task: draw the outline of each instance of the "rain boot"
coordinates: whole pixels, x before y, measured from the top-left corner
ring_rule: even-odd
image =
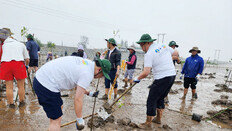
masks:
[[[158,124],[161,124],[161,120],[163,112],[163,109],[157,109],[157,116],[151,121]]]
[[[144,129],[151,128],[151,124],[152,122],[153,116],[147,116],[146,122],[144,123],[139,124],[138,126],[140,129]]]

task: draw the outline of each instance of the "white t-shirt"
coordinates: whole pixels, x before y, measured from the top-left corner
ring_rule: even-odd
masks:
[[[172,54],[174,51],[173,49],[166,45],[162,44],[154,43],[149,48],[146,54],[145,53],[144,62],[144,67],[152,67],[152,70],[153,76],[155,80],[164,78],[165,77],[172,76],[176,75],[175,68],[172,59]]]
[[[11,38],[7,38],[4,42],[3,47],[2,45],[3,54],[2,52],[2,57],[1,61],[9,62],[13,60],[18,61],[23,61],[28,58],[29,58],[29,55],[25,45],[24,44],[17,41]]]
[[[67,57],[62,57],[51,61],[42,66],[36,73],[36,79],[45,87],[49,90],[53,92],[59,92],[63,90],[67,90],[75,88],[77,85],[85,89],[89,86],[94,77],[94,69],[95,63],[92,61],[75,56],[65,56]]]

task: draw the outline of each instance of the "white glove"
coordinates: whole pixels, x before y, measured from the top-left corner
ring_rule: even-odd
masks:
[[[199,81],[200,75],[199,73],[196,77],[197,81],[198,79]]]
[[[79,125],[85,125],[85,122],[83,118],[78,118],[76,119]]]
[[[183,78],[183,74],[181,74],[180,77],[181,80]]]

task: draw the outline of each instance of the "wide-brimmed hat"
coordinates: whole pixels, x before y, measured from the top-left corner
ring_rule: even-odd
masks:
[[[156,40],[157,39],[152,39],[150,35],[148,34],[143,34],[138,42],[135,43],[141,44],[139,43],[152,42]]]
[[[113,45],[117,46],[116,42],[114,38],[108,38],[110,39],[105,39],[105,40]]]
[[[109,75],[111,68],[111,64],[109,60],[105,59],[103,59],[97,58],[98,61],[101,67],[103,73],[106,79],[107,78],[109,80],[111,80]]]
[[[34,39],[33,35],[29,34],[25,37],[27,38]]]
[[[1,28],[6,30],[11,34],[9,35],[14,35],[14,32],[13,34],[9,28]]]
[[[192,51],[197,51],[197,53],[201,53],[201,51],[197,48],[199,47],[193,47],[190,51],[189,49],[190,54]]]
[[[9,31],[8,31],[4,29],[0,29],[0,38],[3,39],[7,39],[10,35]]]
[[[178,45],[177,45],[175,41],[170,41],[169,44],[170,47],[174,45],[176,45],[174,46],[178,48],[180,46]]]
[[[131,49],[135,51],[135,47],[131,46],[126,49],[129,50]]]

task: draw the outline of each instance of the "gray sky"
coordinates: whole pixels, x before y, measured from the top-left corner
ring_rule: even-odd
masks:
[[[178,49],[181,56],[186,57],[190,55],[187,51],[194,46],[198,46],[202,51],[201,55],[206,59],[214,59],[214,52],[217,48],[221,50],[220,58],[218,59],[228,61],[232,56],[232,0],[0,0],[1,7],[0,10],[0,28],[5,27],[9,27],[15,33],[14,38],[21,40],[20,34],[20,30],[24,25],[29,29],[29,33],[34,33],[44,44],[48,41],[53,41],[59,46],[63,40],[64,45],[71,46],[76,46],[82,35],[88,36],[90,40],[90,48],[106,48],[106,43],[103,38],[113,37],[113,30],[120,30],[119,35],[121,36],[116,37],[116,41],[128,40],[130,46],[134,42],[138,41],[142,34],[149,33],[153,38],[157,38],[157,33],[166,33],[165,40],[164,42],[168,44],[168,41],[175,40],[180,47]]]

